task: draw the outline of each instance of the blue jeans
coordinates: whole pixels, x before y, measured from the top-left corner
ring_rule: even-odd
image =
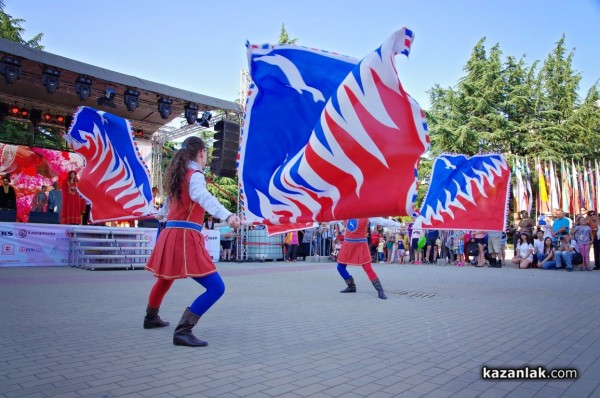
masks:
[[[543,264],[542,265],[540,260],[539,264],[541,264],[541,267],[541,268],[547,270],[547,269],[551,269],[557,267],[557,265],[556,261],[552,260],[550,260]]]
[[[568,270],[572,270],[572,260],[573,252],[563,251],[557,251],[555,252],[556,266],[558,269],[562,268],[563,261],[567,269]]]

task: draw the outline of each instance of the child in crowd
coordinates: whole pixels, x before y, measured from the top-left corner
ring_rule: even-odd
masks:
[[[405,233],[401,232],[397,240],[397,249],[398,263],[403,264],[405,259],[406,250],[404,234]]]
[[[464,238],[465,236],[464,231],[455,231],[453,235],[453,250],[457,259],[456,265],[460,267],[464,266],[465,259],[464,254]]]
[[[336,239],[334,243],[334,248],[331,255],[333,261],[337,261],[337,257],[340,249],[341,249],[342,243],[340,239]]]
[[[385,237],[380,237],[378,247],[377,245],[377,250],[379,263],[383,263],[384,261],[384,253],[386,242]]]
[[[573,238],[576,240],[578,252],[582,255],[583,259],[583,263],[580,268],[580,271],[590,271],[592,270],[589,263],[590,260],[589,255],[590,249],[590,245],[592,241],[591,228],[588,224],[588,221],[586,217],[580,215],[577,218],[577,224],[573,230]]]

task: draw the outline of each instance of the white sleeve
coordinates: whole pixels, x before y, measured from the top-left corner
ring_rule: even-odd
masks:
[[[397,228],[401,228],[402,224],[392,220],[386,218],[380,217],[371,217],[373,218],[369,218],[370,223],[374,225],[377,225],[385,227]]]
[[[161,207],[158,209],[156,214],[162,218],[161,221],[165,221],[169,212],[169,199],[167,198]]]
[[[191,175],[189,188],[190,198],[201,205],[207,212],[213,215],[213,216],[222,220],[226,220],[232,213],[227,210],[206,188],[206,182],[204,176],[201,172],[196,172]]]

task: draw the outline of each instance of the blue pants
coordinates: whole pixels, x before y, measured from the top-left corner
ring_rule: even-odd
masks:
[[[563,251],[556,251],[555,254],[556,263],[557,263],[556,267],[560,269],[562,267],[563,261],[568,271],[569,270],[572,270],[572,260],[573,252]]]

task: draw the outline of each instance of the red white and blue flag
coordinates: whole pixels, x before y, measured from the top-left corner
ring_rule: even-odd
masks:
[[[402,88],[395,65],[395,54],[408,55],[414,36],[409,29],[404,28],[391,36],[378,48],[361,61],[329,52],[291,45],[247,45],[250,74],[253,81],[246,104],[238,166],[243,217],[249,223],[284,224],[339,220],[363,217],[413,214],[417,190],[416,170],[420,158],[430,145],[424,113],[416,102]]]
[[[73,122],[65,137],[76,152],[84,157],[85,163],[78,186],[79,193],[91,202],[90,219],[94,222],[102,222],[140,218],[154,213],[150,183],[150,172],[137,148],[137,144],[128,120],[102,111],[87,107],[79,107],[74,116]]]
[[[507,217],[511,171],[503,155],[499,154],[488,154],[469,157],[462,155],[442,155],[434,161],[430,185],[415,225],[427,229],[470,230],[499,231],[505,230]]]

